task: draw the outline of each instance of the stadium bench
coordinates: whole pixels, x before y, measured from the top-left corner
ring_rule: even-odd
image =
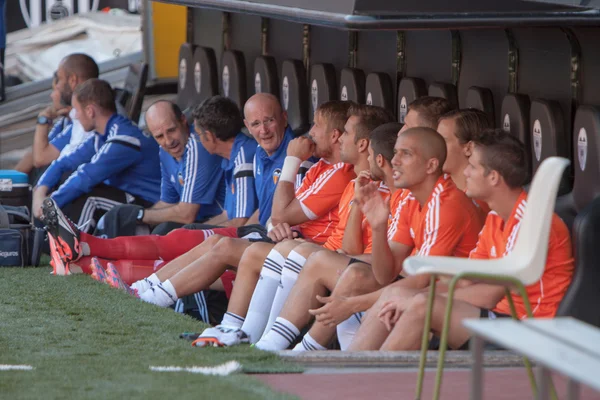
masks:
[[[483,382],[482,369],[482,353],[484,340],[486,340],[523,355],[536,362],[541,371],[538,377],[538,399],[548,399],[550,392],[550,372],[555,371],[569,377],[567,399],[579,399],[579,383],[582,383],[600,392],[600,382],[597,377],[600,366],[600,348],[596,345],[600,340],[600,329],[570,317],[551,319],[534,319],[523,321],[508,319],[484,320],[467,320],[463,323],[473,334],[470,344],[474,359],[471,381],[471,399],[481,399]]]

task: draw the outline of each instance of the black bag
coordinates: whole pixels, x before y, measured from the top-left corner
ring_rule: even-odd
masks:
[[[13,266],[24,266],[37,264],[40,260],[32,260],[33,237],[31,220],[28,208],[25,206],[14,206],[0,205],[0,267]]]

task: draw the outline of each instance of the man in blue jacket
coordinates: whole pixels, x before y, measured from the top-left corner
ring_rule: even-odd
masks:
[[[95,79],[90,79],[77,87],[73,94],[72,103],[81,124],[86,131],[94,131],[95,134],[82,143],[75,151],[54,161],[40,179],[33,193],[33,215],[39,218],[42,214],[41,205],[53,188],[58,185],[61,177],[64,173],[72,172],[69,178],[56,190],[50,196],[83,231],[91,231],[102,214],[116,205],[125,203],[136,204],[147,207],[157,202],[160,196],[160,171],[159,148],[155,140],[141,131],[128,119],[116,113],[114,94],[112,89],[106,81]]]

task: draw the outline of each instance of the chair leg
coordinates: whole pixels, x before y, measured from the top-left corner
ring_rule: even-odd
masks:
[[[417,384],[415,395],[415,400],[420,400],[422,392],[423,383],[426,363],[426,359],[429,342],[429,336],[431,324],[431,318],[433,307],[433,302],[435,297],[436,281],[436,275],[432,275],[430,279],[430,288],[429,292],[427,310],[425,318],[421,347],[421,351]]]
[[[440,348],[438,354],[438,362],[436,376],[433,399],[438,400],[440,395],[446,351],[448,339],[453,302],[453,297],[455,289],[457,283],[463,276],[459,274],[452,278],[449,284],[447,295],[447,303],[445,313],[443,326],[440,339]]]
[[[533,318],[533,314],[531,309],[531,305],[528,296],[525,286],[520,282],[521,281],[516,280],[512,283],[514,283],[519,293],[523,300],[524,305],[528,318]],[[534,396],[537,396],[538,390],[533,369],[528,359],[524,357],[524,363],[527,368],[529,377],[533,390]],[[507,299],[509,300],[509,304],[511,308],[511,313],[513,313],[513,318],[519,318],[516,315],[516,311],[510,290],[506,287]],[[552,400],[558,400],[558,396],[551,377],[549,377],[550,396]]]
[[[538,390],[537,389],[536,379],[531,363],[527,357],[523,357],[523,362],[526,368],[531,387],[533,392],[534,398],[536,398]],[[510,307],[512,318],[515,320],[519,320],[514,303],[511,292],[509,288],[505,288],[506,296]],[[530,314],[531,310],[532,309],[526,307]]]

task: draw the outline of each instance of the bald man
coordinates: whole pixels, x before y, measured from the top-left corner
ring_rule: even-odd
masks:
[[[87,131],[82,127],[71,105],[71,100],[73,92],[78,85],[90,79],[98,78],[99,72],[97,64],[90,56],[80,53],[75,53],[67,56],[62,59],[53,77],[53,90],[51,98],[56,100],[39,113],[34,135],[33,147],[16,166],[16,170],[26,173],[32,173],[32,181],[35,181],[48,165],[60,156],[69,154],[79,146],[86,139],[94,134],[93,132]]]
[[[405,258],[412,254],[456,256],[466,257],[476,245],[479,232],[483,224],[476,207],[468,197],[454,185],[450,177],[443,174],[442,167],[446,158],[446,147],[444,139],[432,128],[411,128],[399,134],[395,147],[392,161],[394,185],[397,189],[406,189],[406,195],[396,210],[390,227],[390,208],[379,195],[376,182],[362,188],[359,207],[372,228],[372,252],[370,257],[364,256],[359,260],[331,252],[319,252],[308,259],[274,326],[255,346],[261,349],[273,351],[286,349],[295,341],[302,328],[310,322],[311,315],[308,310],[316,310],[321,304],[316,295],[325,297],[329,291],[333,293],[327,301],[334,301],[337,296],[354,296],[376,291],[402,277],[402,264]],[[334,335],[336,325],[349,317],[361,319],[352,315],[367,310],[358,301],[348,303],[350,308],[341,319],[319,317],[325,324],[317,322],[295,349],[299,351],[325,349]],[[428,280],[405,278],[406,284],[419,288],[426,287]]]

